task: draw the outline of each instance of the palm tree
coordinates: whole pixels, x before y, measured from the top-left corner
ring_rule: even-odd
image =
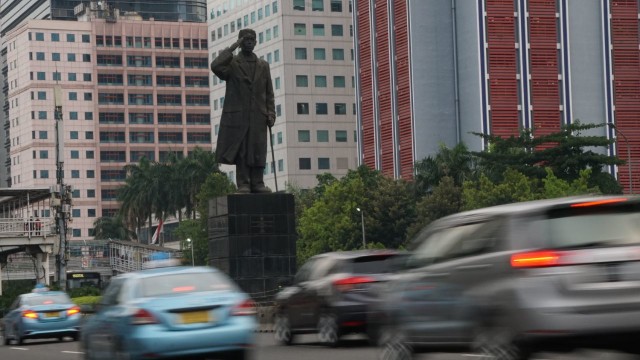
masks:
[[[95,239],[100,240],[104,239],[131,240],[136,238],[136,234],[126,226],[121,216],[117,216],[115,217],[100,217],[94,221]]]
[[[147,158],[143,157],[139,164],[131,164],[124,166],[128,176],[125,181],[125,185],[119,189],[118,195],[118,199],[121,203],[120,213],[121,213],[125,222],[135,226],[139,234],[143,225],[145,225],[147,218],[151,223],[152,205],[153,190],[150,186],[153,179],[152,169],[153,165]]]

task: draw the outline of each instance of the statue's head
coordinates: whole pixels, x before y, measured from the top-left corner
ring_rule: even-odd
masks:
[[[250,29],[246,28],[248,29],[243,29],[239,31],[238,38],[243,40],[240,46],[243,52],[252,52],[255,47],[256,43],[256,33],[254,30]]]

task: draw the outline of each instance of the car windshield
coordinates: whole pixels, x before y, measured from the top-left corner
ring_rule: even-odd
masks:
[[[351,272],[358,274],[371,274],[392,272],[399,267],[400,262],[399,258],[401,254],[386,254],[382,255],[376,255],[359,257],[352,260],[351,265],[350,263]]]
[[[573,216],[567,216],[551,217],[538,222],[548,242],[547,244],[553,248],[573,248],[628,245],[635,244],[640,245],[640,212],[605,211],[580,214]]]
[[[235,286],[224,276],[220,274],[211,272],[204,273],[193,273],[165,274],[156,276],[148,277],[141,279],[141,293],[143,297],[150,297],[163,296],[175,294],[199,292],[212,291],[222,291],[235,289]]]
[[[41,295],[26,297],[24,301],[26,305],[33,306],[41,305],[60,304],[70,304],[71,302],[70,298],[64,294],[57,294],[53,295]]]

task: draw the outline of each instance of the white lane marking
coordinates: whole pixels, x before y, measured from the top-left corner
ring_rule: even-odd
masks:
[[[12,347],[11,348],[11,349],[16,350],[25,350],[23,351],[29,350],[28,348]]]
[[[77,354],[84,354],[84,352],[74,351],[61,351],[62,353]]]

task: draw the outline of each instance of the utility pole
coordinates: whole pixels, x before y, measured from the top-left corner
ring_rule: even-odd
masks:
[[[55,123],[56,141],[56,171],[57,191],[54,191],[54,195],[52,204],[55,208],[56,213],[57,229],[59,236],[59,251],[56,258],[58,285],[64,291],[66,291],[66,275],[67,253],[67,223],[71,209],[71,191],[70,187],[64,185],[64,138],[62,108],[62,91],[59,85],[54,86]]]

